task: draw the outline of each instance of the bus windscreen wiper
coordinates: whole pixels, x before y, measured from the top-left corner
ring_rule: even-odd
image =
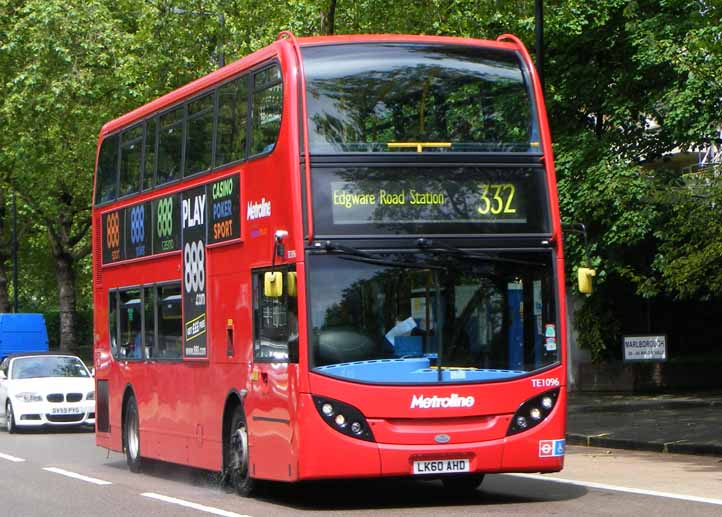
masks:
[[[316,249],[321,249],[327,252],[332,252],[339,251],[345,254],[372,259],[378,259],[378,257],[366,252],[353,247],[340,244],[328,240],[322,243],[316,243],[314,247]]]
[[[395,260],[390,259],[383,256],[378,253],[368,252],[353,247],[335,243],[331,241],[326,241],[322,243],[316,243],[313,249],[326,251],[328,253],[342,252],[337,256],[346,259],[394,267],[399,267],[397,266],[419,269],[445,270],[448,268],[435,264],[429,264],[416,262]]]
[[[440,252],[451,254],[466,258],[473,258],[485,261],[492,262],[506,263],[540,267],[544,267],[544,264],[519,259],[505,258],[494,255],[469,251],[461,249],[439,240],[420,237],[417,241],[417,247],[423,251]]]

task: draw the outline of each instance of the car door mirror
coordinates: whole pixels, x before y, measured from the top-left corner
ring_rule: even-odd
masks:
[[[4,371],[0,370],[0,380],[6,380],[7,378],[6,373]]]

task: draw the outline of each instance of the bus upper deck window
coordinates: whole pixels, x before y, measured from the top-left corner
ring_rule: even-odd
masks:
[[[188,103],[188,118],[186,152],[186,176],[196,174],[208,170],[211,166],[212,143],[214,116],[214,95],[210,93]]]
[[[216,139],[216,150],[215,163],[216,167],[229,163],[245,159],[247,114],[248,108],[248,75],[234,80],[220,87],[218,91],[218,117]]]
[[[160,117],[160,128],[158,152],[158,158],[156,184],[162,184],[167,183],[181,178],[183,135],[183,125],[185,106],[180,106],[168,112]]]
[[[253,112],[251,134],[251,155],[266,153],[272,151],[276,142],[280,128],[282,109],[282,88],[280,72],[277,65],[257,72],[254,77]]]
[[[105,138],[101,146],[98,161],[96,185],[96,204],[101,203],[115,199],[117,195],[118,134]]]
[[[142,166],[143,126],[140,125],[125,131],[121,135],[121,151],[120,164],[119,187],[119,197],[135,193],[140,189]]]

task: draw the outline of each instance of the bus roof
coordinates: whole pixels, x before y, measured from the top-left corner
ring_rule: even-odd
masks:
[[[204,89],[231,77],[243,71],[276,54],[278,49],[288,41],[283,32],[277,41],[244,57],[187,84],[107,123],[101,129],[101,138],[110,133],[127,126],[155,112],[160,111]],[[456,37],[394,34],[367,34],[365,35],[346,35],[303,37],[295,39],[300,47],[308,46],[374,42],[445,44],[480,46],[512,50],[518,49],[517,45],[509,42]]]

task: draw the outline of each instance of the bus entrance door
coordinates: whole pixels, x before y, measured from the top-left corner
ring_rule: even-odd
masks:
[[[290,480],[297,475],[296,463],[292,450],[292,400],[298,366],[295,362],[295,343],[297,339],[297,317],[295,285],[295,272],[288,268],[276,268],[276,273],[282,273],[283,289],[281,295],[267,296],[264,292],[264,271],[254,273],[254,360],[251,372],[251,392],[246,408],[249,420],[250,461],[254,477],[279,480]]]

